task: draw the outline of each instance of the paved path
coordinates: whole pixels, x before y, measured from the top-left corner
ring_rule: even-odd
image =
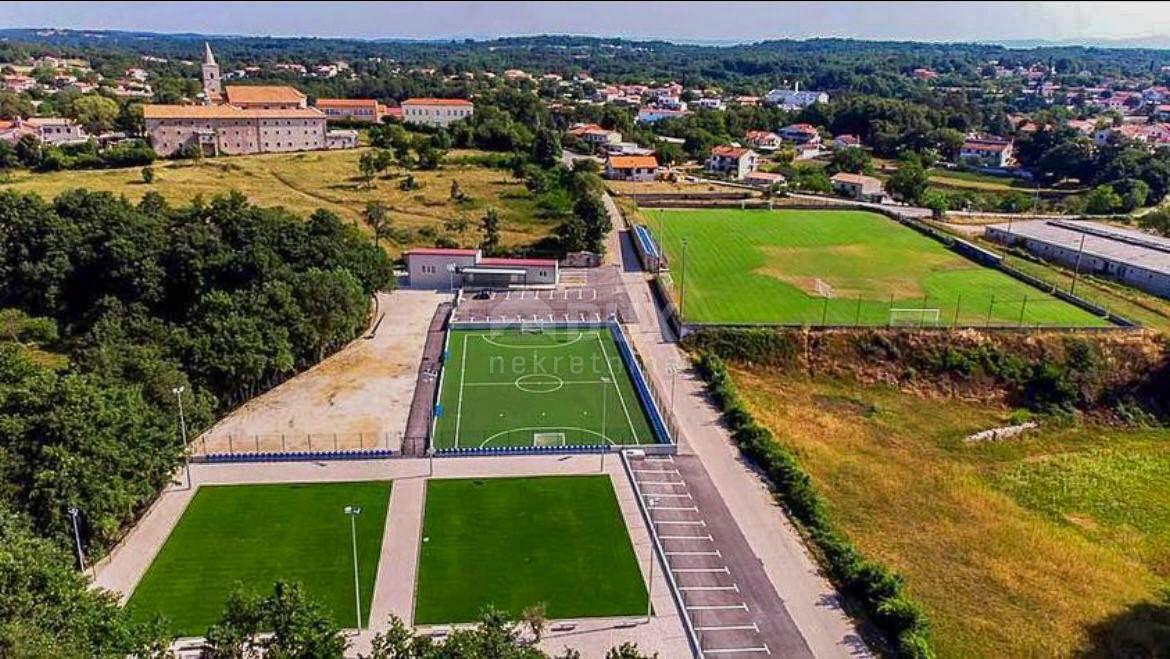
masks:
[[[653,299],[645,273],[624,270],[622,275],[640,323],[626,329],[643,360],[647,377],[655,380],[658,389],[675,399],[673,410],[681,426],[680,452],[698,456],[737,526],[813,655],[820,657],[870,656],[869,652],[851,620],[843,610],[838,593],[819,570],[802,539],[757,473],[743,460],[722,423],[721,416],[708,399],[703,382],[693,372]],[[618,254],[626,253],[619,241],[629,237],[617,230],[611,234],[609,249]],[[622,226],[615,206],[608,196],[604,199],[614,218],[615,227]]]
[[[631,459],[631,471],[647,504],[670,569],[679,585],[689,618],[706,656],[745,655],[809,658],[813,655],[697,457],[693,456],[666,456]]]
[[[392,487],[390,503],[382,543],[382,548],[369,619],[374,626],[383,625],[392,614],[409,623],[413,618],[415,587],[425,494],[425,480],[421,477],[396,479]]]

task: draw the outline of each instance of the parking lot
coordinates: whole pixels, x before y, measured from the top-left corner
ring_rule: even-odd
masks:
[[[631,472],[651,517],[654,532],[663,548],[667,564],[681,594],[687,616],[696,633],[705,656],[712,657],[747,655],[794,657],[813,657],[802,637],[698,459],[694,456],[639,456],[630,460]]]
[[[532,289],[489,290],[480,292],[466,291],[455,313],[455,319],[460,321],[499,322],[509,321],[524,322],[595,322],[605,320],[614,315],[622,322],[631,323],[637,320],[616,266],[602,266],[597,268],[565,268],[561,270],[561,282],[557,288],[544,290]]]

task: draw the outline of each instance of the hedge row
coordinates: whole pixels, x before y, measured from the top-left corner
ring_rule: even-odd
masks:
[[[743,454],[764,471],[780,501],[815,544],[826,563],[830,576],[846,598],[863,610],[864,614],[887,638],[890,647],[897,656],[925,659],[936,656],[929,637],[928,620],[919,605],[911,600],[905,592],[903,579],[882,564],[863,558],[858,550],[834,528],[808,474],[802,469],[793,453],[774,440],[772,433],[753,419],[738,394],[722,359],[709,351],[702,351],[695,361],[696,369],[706,381],[710,393],[722,412],[734,439]]]

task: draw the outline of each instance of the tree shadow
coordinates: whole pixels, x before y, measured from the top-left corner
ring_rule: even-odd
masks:
[[[1166,593],[1161,602],[1142,602],[1089,628],[1089,646],[1082,656],[1088,658],[1124,658],[1128,659],[1149,658],[1165,659],[1170,657],[1170,593]]]

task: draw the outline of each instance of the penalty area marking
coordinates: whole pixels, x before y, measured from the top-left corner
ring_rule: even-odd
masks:
[[[502,436],[518,432],[538,432],[575,431],[599,437],[612,446],[618,444],[603,434],[593,430],[577,427],[566,426],[554,427],[540,426],[542,427],[524,427],[508,429],[497,433],[489,437],[480,444],[479,448],[486,448],[489,443]]]
[[[586,332],[578,332],[571,340],[563,342],[559,342],[551,344],[541,345],[528,344],[522,345],[516,345],[499,342],[491,338],[486,334],[478,334],[477,336],[487,343],[500,348],[511,349],[552,349],[570,346],[585,338]],[[590,334],[598,334],[594,332]]]

